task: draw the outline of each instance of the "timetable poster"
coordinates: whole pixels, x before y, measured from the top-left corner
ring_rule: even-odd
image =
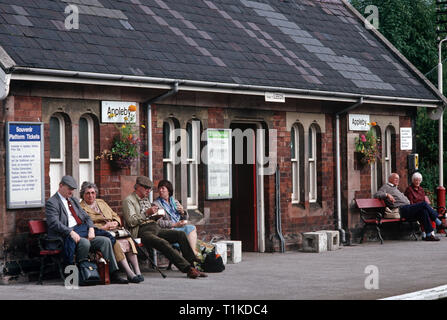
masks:
[[[9,122],[6,127],[7,135],[7,171],[6,175],[7,181],[7,208],[13,208],[43,207],[44,203],[43,166],[43,123],[31,123]]]
[[[232,188],[231,179],[231,138],[232,140],[231,129],[207,129],[206,135],[207,139],[207,199],[228,199],[232,197],[231,186]]]

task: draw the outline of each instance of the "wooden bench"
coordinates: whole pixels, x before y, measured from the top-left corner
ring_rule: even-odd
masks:
[[[416,220],[408,220],[404,218],[384,218],[384,216],[386,205],[384,201],[380,199],[372,198],[367,198],[365,199],[355,199],[355,202],[360,211],[360,215],[361,219],[364,223],[361,233],[360,243],[362,243],[367,226],[374,226],[377,232],[378,237],[383,245],[383,239],[381,233],[381,229],[384,224],[391,223],[401,224],[406,222],[411,224],[411,236],[413,236],[414,240],[418,240],[415,232],[419,229],[419,225]],[[417,225],[417,229],[413,226],[416,224]]]
[[[29,240],[29,256],[36,256],[40,258],[40,271],[38,280],[38,284],[42,284],[43,277],[46,265],[46,258],[50,259],[57,264],[59,274],[62,280],[65,280],[64,274],[62,268],[62,256],[61,258],[63,244],[61,240],[57,239],[47,239],[47,226],[45,220],[29,220],[28,223],[30,237]],[[48,244],[52,242],[58,246],[58,249],[48,249]]]

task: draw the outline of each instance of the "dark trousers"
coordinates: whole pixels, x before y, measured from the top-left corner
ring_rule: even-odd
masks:
[[[138,235],[145,247],[152,247],[159,251],[181,271],[185,273],[189,271],[192,266],[196,258],[194,253],[187,239],[185,232],[160,228],[157,223],[150,223],[139,226],[139,230]],[[178,243],[182,254],[181,256],[172,246],[171,243]]]
[[[425,202],[419,202],[421,203],[407,205],[400,207],[400,214],[402,218],[416,220],[420,222],[423,226],[426,233],[429,234],[434,230],[432,226],[431,221],[435,221],[438,217],[438,213],[428,204]]]

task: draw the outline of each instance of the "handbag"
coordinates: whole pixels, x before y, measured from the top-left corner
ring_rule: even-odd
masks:
[[[384,218],[389,219],[400,219],[400,217],[399,208],[394,208],[390,209],[389,207],[386,207],[385,210]]]
[[[101,280],[96,263],[92,262],[88,260],[83,260],[78,263],[79,277],[79,285],[82,286],[96,285],[101,283]]]
[[[118,238],[123,238],[130,237],[131,235],[129,231],[125,229],[118,229],[116,230],[108,231],[113,237]]]

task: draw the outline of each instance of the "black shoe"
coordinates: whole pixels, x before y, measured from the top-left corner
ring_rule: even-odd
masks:
[[[116,284],[127,284],[130,282],[126,279],[121,277],[120,276],[118,272],[114,272],[110,277],[111,283]]]
[[[144,280],[144,278],[142,274],[137,275],[138,279],[139,277],[139,282],[143,282]]]
[[[127,278],[130,283],[139,283],[140,281],[140,279],[137,275],[135,276],[132,278],[131,278],[128,276]]]

